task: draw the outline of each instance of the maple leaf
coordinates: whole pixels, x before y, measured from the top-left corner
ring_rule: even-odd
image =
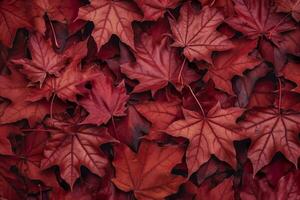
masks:
[[[51,136],[46,143],[44,151],[44,158],[41,162],[41,168],[45,169],[55,165],[59,165],[62,178],[63,178],[72,188],[76,180],[80,175],[80,169],[81,165],[85,166],[95,174],[101,176],[105,175],[105,168],[108,162],[104,154],[100,150],[99,145],[115,141],[112,137],[108,135],[106,128],[101,128],[79,125],[82,119],[78,111],[73,118],[65,114],[57,115],[53,119],[47,118],[43,123],[48,127],[45,131],[49,131]]]
[[[193,70],[189,69],[185,62],[182,62],[177,56],[176,49],[169,46],[169,41],[167,37],[163,38],[161,42],[154,45],[152,37],[144,33],[141,37],[139,43],[138,41],[135,47],[136,51],[135,58],[136,56],[136,63],[127,63],[121,65],[121,72],[125,74],[130,78],[139,80],[139,84],[134,88],[133,92],[143,92],[151,89],[152,94],[155,94],[157,90],[166,87],[168,83],[172,83],[178,90],[182,89],[183,84],[188,84],[192,82],[198,78],[196,73]]]
[[[125,84],[123,80],[117,87],[114,87],[111,79],[103,74],[100,74],[98,78],[92,82],[92,89],[88,95],[79,102],[89,113],[88,117],[81,123],[90,124],[95,124],[100,125],[104,123],[106,124],[112,117],[116,117],[125,116],[126,104],[129,97],[126,92]]]
[[[222,161],[227,161],[234,169],[236,165],[235,153],[233,141],[241,138],[236,122],[237,118],[241,116],[243,109],[233,107],[226,109],[222,109],[219,102],[214,107],[210,109],[208,113],[204,115],[194,111],[183,109],[183,112],[185,119],[176,121],[169,126],[165,131],[169,134],[176,137],[183,137],[189,139],[190,143],[186,152],[186,159],[189,172],[190,175],[199,169],[200,166],[209,160],[211,154],[213,154]]]
[[[135,1],[137,4],[142,10],[144,14],[144,19],[147,20],[157,20],[163,16],[167,9],[171,9],[176,7],[178,4],[180,0],[139,0],[135,0]]]
[[[286,158],[292,162],[296,165],[298,158],[300,155],[300,149],[298,141],[298,134],[300,130],[299,120],[300,120],[300,112],[275,109],[276,108],[261,108],[256,110],[252,109],[247,112],[244,120],[240,124],[245,130],[246,135],[251,139],[252,143],[249,149],[248,155],[253,165],[254,175],[263,167],[269,163],[276,152],[280,152],[284,154]]]
[[[162,101],[156,100],[158,101],[148,101],[135,105],[135,107],[138,111],[140,113],[150,122],[152,123],[151,129],[147,137],[148,138],[154,139],[158,137],[158,132],[164,130],[174,121],[181,111],[179,106],[180,102],[180,101],[173,100],[175,101]]]
[[[292,30],[295,28],[293,23],[287,18],[284,18],[280,15],[274,13],[274,9],[272,6],[272,0],[234,0],[235,4],[235,10],[238,16],[231,17],[225,21],[236,30],[241,32],[247,36],[252,39],[258,38],[258,37],[263,35],[267,38],[273,41],[275,44],[282,40],[280,33]]]
[[[298,0],[284,0],[286,1],[280,0],[275,0],[275,2],[277,6],[277,12],[284,12],[291,13],[292,17],[298,22],[300,21],[300,1]]]
[[[248,55],[256,46],[256,40],[248,41],[243,39],[232,41],[235,46],[233,49],[225,52],[221,52],[218,56],[213,59],[213,64],[209,67],[207,72],[205,76],[204,75],[204,80],[207,81],[212,78],[217,88],[227,92],[232,95],[234,94],[232,89],[231,80],[235,75],[242,76],[244,71],[247,69],[250,69],[260,64],[262,61],[254,57]]]
[[[1,1],[0,4],[0,29],[1,27],[0,40],[1,42],[8,47],[12,47],[12,43],[16,34],[17,29],[20,28],[30,28],[32,27],[30,23],[30,13],[29,16],[26,9],[28,5],[27,4],[28,2],[21,0],[8,0],[6,1]]]
[[[204,60],[211,63],[211,55],[212,51],[222,51],[227,50],[233,48],[233,46],[226,36],[216,31],[216,28],[222,23],[224,19],[221,13],[217,11],[217,9],[206,6],[203,7],[200,13],[196,12],[190,3],[185,3],[181,8],[180,12],[180,16],[177,22],[170,18],[169,20],[171,28],[175,41],[172,46],[184,48],[183,53],[190,61],[197,60]]]
[[[293,63],[289,62],[284,68],[282,71],[283,76],[290,80],[296,83],[298,87],[294,88],[294,91],[300,93],[300,78],[299,80],[300,72],[300,64]]]
[[[33,102],[25,100],[36,90],[33,88],[28,87],[28,82],[22,74],[15,70],[11,70],[11,75],[0,75],[0,96],[9,99],[11,102],[5,109],[3,114],[0,117],[0,124],[12,123],[22,119],[27,119],[31,126],[37,122],[42,120],[46,114],[48,114],[50,110],[50,107],[48,103],[44,101],[39,101]]]
[[[116,34],[122,41],[134,49],[134,37],[132,28],[131,23],[136,20],[138,21],[142,19],[136,6],[132,2],[121,0],[123,1],[99,0],[91,0],[91,4],[79,8],[78,19],[88,20],[93,22],[95,27],[92,33],[97,45],[98,49],[106,43],[107,43],[110,38],[112,34]]]
[[[56,182],[56,180],[55,176],[49,176],[49,173],[42,173],[41,169],[40,168],[40,161],[42,160],[44,147],[48,138],[48,136],[45,132],[39,131],[41,132],[37,131],[32,133],[24,135],[22,142],[18,143],[16,143],[14,149],[15,149],[15,153],[17,158],[16,165],[22,174],[27,177],[34,180],[42,180],[49,186],[54,186]]]
[[[85,70],[80,70],[78,66],[73,64],[71,64],[64,69],[59,77],[52,77],[46,80],[42,88],[39,90],[34,91],[28,98],[30,100],[35,101],[41,99],[45,96],[48,100],[52,96],[52,98],[54,98],[52,95],[58,95],[56,96],[63,100],[68,100],[76,102],[76,94],[80,94],[81,92],[80,88],[78,88],[78,86],[92,80],[98,76],[98,72],[95,72],[95,71],[92,67]]]
[[[60,76],[59,71],[65,67],[66,60],[63,56],[56,54],[52,47],[50,43],[43,38],[41,34],[35,34],[30,37],[29,42],[29,51],[30,49],[32,60],[26,58],[20,59],[16,59],[12,60],[13,63],[23,65],[23,73],[28,76],[29,79],[33,82],[40,82],[40,85],[42,85],[47,75],[51,75]]]
[[[186,180],[183,177],[171,174],[171,170],[176,164],[180,163],[184,152],[181,148],[173,146],[160,147],[154,143],[143,141],[140,146],[137,155],[124,145],[115,147],[116,152],[113,164],[116,170],[116,177],[111,180],[119,189],[128,192],[133,190],[135,196],[138,200],[155,199],[162,199],[171,194],[176,192],[180,184],[181,184]]]

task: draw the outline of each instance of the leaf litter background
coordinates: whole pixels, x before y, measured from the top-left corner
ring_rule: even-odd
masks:
[[[300,200],[299,148],[300,114],[300,31],[299,27],[300,13],[300,0],[201,0],[197,1],[163,0],[90,0],[0,0],[0,70],[0,198],[12,200],[25,199],[105,199],[109,200],[150,199],[190,200],[195,199]]]

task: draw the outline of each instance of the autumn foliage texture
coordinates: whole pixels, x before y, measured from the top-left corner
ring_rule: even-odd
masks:
[[[88,0],[0,0],[0,199],[15,200],[162,200],[300,200],[300,175],[299,168],[300,144],[300,0]]]

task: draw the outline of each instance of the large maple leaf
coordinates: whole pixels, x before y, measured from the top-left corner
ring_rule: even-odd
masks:
[[[300,118],[300,113],[294,111],[280,110],[276,108],[263,108],[255,110],[254,109],[247,112],[244,120],[239,124],[245,128],[246,135],[251,139],[252,143],[249,149],[248,155],[253,165],[254,174],[271,161],[276,152],[280,152],[284,154],[286,158],[292,162],[296,165],[298,159],[300,155],[300,151],[298,135],[300,128],[299,122]]]
[[[293,89],[296,90],[294,91],[300,93],[300,78],[299,80],[300,72],[300,64],[292,63],[291,62],[287,64],[282,71],[283,76],[290,80],[296,83],[297,85],[297,87]]]
[[[233,93],[231,82],[231,79],[236,75],[241,76],[246,69],[250,69],[256,66],[262,62],[258,59],[254,57],[248,55],[256,46],[256,41],[249,41],[241,39],[233,42],[236,47],[230,51],[222,52],[216,57],[213,60],[212,66],[209,67],[207,72],[204,78],[205,82],[211,79],[215,82],[216,87],[230,94],[234,94]]]
[[[33,102],[25,100],[37,89],[28,87],[28,82],[22,74],[15,70],[11,70],[11,75],[0,75],[0,96],[9,99],[11,102],[5,109],[3,114],[0,117],[0,124],[11,123],[15,122],[22,119],[27,119],[30,125],[34,125],[37,121],[41,121],[44,117],[50,111],[50,107],[48,103],[44,101],[39,101]]]
[[[31,53],[32,59],[22,58],[24,59],[18,59],[12,60],[13,63],[23,65],[23,70],[24,74],[28,76],[29,79],[33,82],[38,82],[42,85],[47,75],[52,75],[59,76],[59,71],[65,67],[66,58],[61,55],[57,54],[53,49],[50,43],[44,39],[42,35],[37,34],[30,37],[28,46]]]
[[[276,44],[278,41],[282,40],[280,33],[285,32],[291,30],[295,28],[293,23],[289,19],[282,16],[274,12],[274,8],[271,0],[234,0],[235,4],[235,9],[237,16],[232,17],[226,20],[227,23],[235,29],[241,32],[247,36],[252,39],[259,37],[263,35],[271,40]]]
[[[174,8],[176,7],[180,0],[135,0],[137,4],[142,10],[144,14],[144,19],[149,20],[157,20],[161,17],[163,16],[167,9]]]
[[[93,22],[95,27],[92,34],[97,44],[98,50],[103,45],[108,42],[112,34],[116,35],[125,43],[134,49],[134,38],[133,31],[131,23],[136,20],[141,20],[141,16],[136,5],[129,1],[119,0],[115,1],[109,0],[92,0],[90,5],[87,5],[79,9],[78,18],[81,19],[88,20]]]
[[[171,28],[174,38],[175,42],[172,46],[180,47],[184,48],[183,52],[186,57],[191,61],[195,60],[204,60],[211,63],[211,55],[212,51],[222,51],[230,49],[233,47],[232,43],[228,40],[227,36],[223,35],[215,29],[223,22],[224,18],[221,13],[214,8],[210,8],[207,6],[203,7],[200,13],[197,13],[189,2],[182,6],[180,12],[180,16],[177,22],[171,18],[169,19]]]
[[[137,42],[135,47],[136,51],[136,63],[128,63],[121,65],[121,71],[125,74],[130,78],[139,80],[139,84],[134,88],[133,92],[141,92],[151,90],[153,95],[156,91],[165,87],[171,82],[178,90],[182,89],[183,84],[188,84],[197,79],[197,74],[193,70],[189,69],[187,65],[181,61],[178,56],[175,48],[169,46],[170,43],[167,37],[163,38],[160,43],[153,43],[152,37],[146,34],[143,34],[138,42]]]
[[[5,45],[9,47],[12,47],[12,43],[16,34],[17,29],[20,28],[31,28],[30,19],[30,12],[28,15],[26,8],[28,7],[27,3],[29,3],[27,1],[19,0],[6,0],[0,2],[0,30],[1,28],[0,37],[0,41]]]
[[[117,187],[126,192],[133,191],[136,198],[140,200],[161,199],[171,194],[176,192],[180,184],[184,182],[185,178],[171,174],[171,170],[176,164],[180,163],[183,155],[183,148],[172,146],[160,147],[154,143],[143,141],[140,146],[137,155],[125,146],[119,146],[116,148],[116,152],[113,164],[116,169],[116,178],[111,179]]]
[[[286,12],[291,13],[292,17],[297,21],[299,22],[300,20],[300,0],[284,0],[286,1],[280,0],[276,0],[277,8],[277,12]]]
[[[50,132],[50,138],[45,146],[44,153],[44,158],[41,162],[41,168],[45,169],[55,165],[59,165],[62,178],[72,187],[77,179],[80,175],[80,167],[83,165],[99,176],[103,176],[105,173],[105,168],[108,162],[108,161],[103,152],[100,151],[100,145],[106,143],[113,142],[112,137],[108,135],[106,128],[100,128],[80,125],[82,118],[78,111],[75,116],[71,117],[66,114],[56,115],[54,119],[49,118],[45,120],[44,124],[49,128],[45,130]]]
[[[125,116],[126,104],[129,97],[126,93],[125,84],[123,80],[117,87],[114,87],[111,79],[107,76],[101,73],[97,79],[92,82],[92,89],[87,97],[81,100],[80,103],[89,113],[88,117],[81,123],[94,124],[100,125],[106,123],[113,117]]]
[[[234,168],[236,167],[235,150],[234,151],[233,141],[240,139],[242,135],[240,133],[236,123],[237,118],[241,116],[243,109],[233,107],[223,110],[218,102],[214,107],[210,109],[208,113],[204,115],[194,111],[183,109],[183,112],[185,119],[176,121],[169,126],[165,131],[169,134],[176,137],[183,137],[189,139],[190,143],[186,152],[186,157],[188,169],[190,175],[199,169],[200,166],[209,160],[212,153],[221,160],[229,163]]]

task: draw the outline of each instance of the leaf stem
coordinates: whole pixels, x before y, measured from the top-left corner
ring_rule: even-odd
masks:
[[[278,107],[278,111],[280,114],[281,110],[282,98],[282,86],[280,78],[276,78],[278,79],[279,87],[279,94]]]
[[[53,106],[56,95],[56,93],[54,93],[52,97],[51,103],[50,106],[50,118],[53,119]]]
[[[188,84],[187,86],[189,89],[191,93],[198,105],[201,110],[203,117],[205,117],[206,116],[203,108],[201,104],[198,100],[195,94],[192,89]]]
[[[112,119],[113,130],[114,134],[113,136],[116,137],[117,133],[116,135],[116,128],[115,123],[113,115],[111,119]]]
[[[52,33],[54,38],[55,46],[58,48],[60,48],[60,44],[59,46],[58,41],[57,39],[55,30],[51,20],[49,16],[47,15],[50,25]]]
[[[171,13],[169,9],[167,9],[167,13],[169,14],[172,19],[172,20],[176,21],[176,19],[172,13]]]
[[[182,76],[182,72],[186,61],[186,57],[185,57],[182,64],[179,72],[178,76],[177,80],[178,78],[178,83],[179,81],[182,85],[183,87],[184,84]]]

